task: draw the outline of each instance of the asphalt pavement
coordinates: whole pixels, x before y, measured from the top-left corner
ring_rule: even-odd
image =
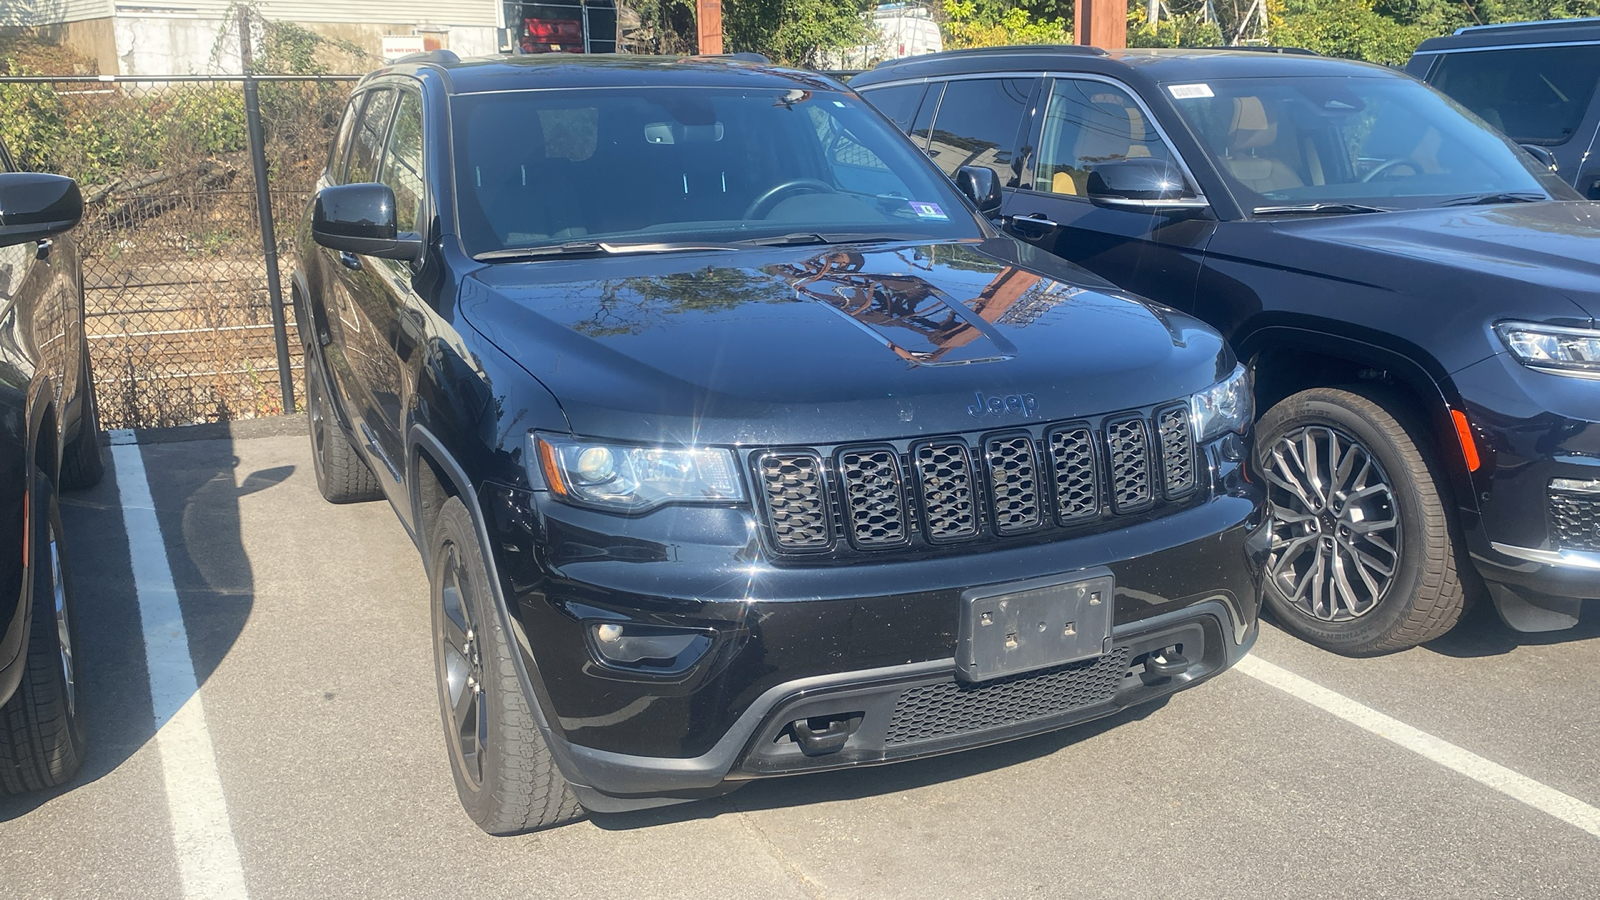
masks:
[[[1381,658],[1353,661],[1321,652],[1267,626],[1253,656],[1310,684],[1295,694],[1241,669],[1159,704],[1066,732],[927,761],[756,783],[724,798],[640,813],[599,816],[545,834],[490,839],[462,814],[450,778],[433,680],[425,579],[418,556],[386,503],[332,506],[319,499],[300,419],[138,434],[101,486],[62,500],[80,624],[79,659],[92,744],[83,773],[66,790],[0,800],[0,890],[7,898],[328,897],[1213,898],[1424,897],[1545,898],[1594,896],[1600,875],[1600,789],[1600,605],[1590,605],[1578,630],[1546,636],[1515,635],[1484,608],[1434,644]],[[185,640],[198,694],[175,698],[157,688],[173,661],[150,652],[152,583],[129,548],[164,544]],[[140,463],[157,523],[122,510],[132,459]]]

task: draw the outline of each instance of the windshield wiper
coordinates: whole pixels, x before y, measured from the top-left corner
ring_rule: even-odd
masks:
[[[1250,213],[1257,216],[1309,214],[1349,214],[1387,212],[1392,210],[1384,208],[1352,203],[1314,203],[1316,204],[1296,205],[1264,206],[1254,208]]]
[[[796,232],[774,237],[758,238],[739,241],[741,245],[758,246],[786,246],[848,244],[853,243],[875,243],[910,240],[925,240],[928,236],[922,235],[887,233],[837,233],[827,234],[811,232]]]
[[[1458,206],[1512,203],[1540,202],[1550,199],[1545,193],[1523,191],[1521,192],[1490,192],[1453,198],[1439,202],[1438,206]]]
[[[596,254],[617,255],[705,251],[735,251],[743,248],[735,244],[699,241],[614,243],[601,241],[570,241],[559,244],[491,251],[477,254],[472,258],[477,261],[486,261],[592,255]]]

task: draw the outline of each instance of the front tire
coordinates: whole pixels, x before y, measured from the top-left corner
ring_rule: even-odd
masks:
[[[579,819],[584,813],[543,739],[519,680],[512,647],[499,620],[487,570],[470,515],[460,499],[452,497],[444,503],[433,531],[429,572],[437,680],[447,747],[458,794],[467,814],[488,834],[509,835],[559,826]]]
[[[1454,626],[1463,611],[1464,592],[1456,567],[1457,546],[1446,512],[1446,485],[1419,428],[1408,429],[1395,412],[1400,406],[1382,393],[1319,387],[1288,397],[1268,411],[1257,425],[1257,458],[1271,498],[1273,540],[1264,580],[1264,598],[1279,624],[1296,636],[1325,649],[1354,657],[1402,650],[1438,637]]]
[[[74,648],[78,646],[75,611],[60,542],[62,531],[54,487],[42,472],[36,472],[31,496],[28,575],[31,581],[32,620],[22,683],[0,711],[0,793],[16,794],[59,786],[70,780],[82,764],[86,749],[85,725],[79,695],[79,668]]]

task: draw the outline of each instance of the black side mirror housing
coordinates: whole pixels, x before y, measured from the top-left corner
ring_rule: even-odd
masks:
[[[1520,144],[1519,146],[1539,163],[1553,173],[1558,171],[1558,161],[1548,148],[1534,144]]]
[[[955,183],[957,187],[977,208],[979,212],[987,216],[997,215],[1002,205],[1002,197],[999,175],[993,168],[979,166],[961,166],[956,174]]]
[[[73,179],[57,175],[29,173],[2,173],[0,177],[0,247],[42,240],[70,230],[78,224],[83,214],[83,200],[78,186]]]
[[[312,235],[317,244],[330,249],[365,256],[415,262],[422,260],[425,243],[420,235],[410,232],[398,233],[394,196],[391,187],[374,182],[326,187],[317,193],[313,208]]]
[[[1086,186],[1087,197],[1098,206],[1155,209],[1204,209],[1208,204],[1194,193],[1181,170],[1170,161],[1151,157],[1138,157],[1099,163],[1089,175]]]

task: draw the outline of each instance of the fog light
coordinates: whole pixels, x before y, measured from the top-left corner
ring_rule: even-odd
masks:
[[[614,666],[646,670],[659,674],[670,674],[686,670],[702,657],[712,644],[712,636],[704,631],[667,628],[657,626],[625,625],[613,623],[591,625],[592,647],[596,656],[604,663]]]

